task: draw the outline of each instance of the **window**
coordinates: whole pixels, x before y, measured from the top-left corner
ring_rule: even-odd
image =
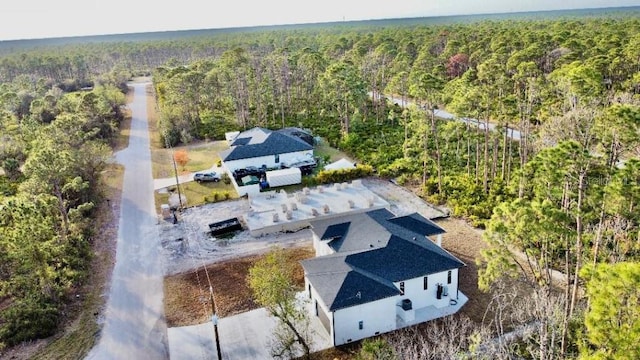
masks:
[[[311,285],[310,283],[308,286],[309,297],[310,299],[312,298]]]
[[[363,330],[363,321],[359,321],[359,330]]]
[[[404,295],[405,293],[405,286],[404,281],[403,281],[399,283],[400,291],[400,295]]]
[[[450,270],[449,269],[447,276],[447,284],[451,284],[452,271]]]
[[[428,278],[426,275],[423,279],[423,289],[426,290],[428,289]]]
[[[279,155],[280,154],[275,154],[275,163],[279,163],[280,162]]]

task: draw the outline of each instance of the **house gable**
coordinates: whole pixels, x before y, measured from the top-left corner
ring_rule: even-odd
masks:
[[[382,299],[400,294],[399,290],[394,287],[392,283],[387,284],[383,284],[357,271],[352,270],[344,273],[330,273],[311,275],[308,278],[309,282],[317,289],[320,296],[327,304],[330,311],[333,311]]]
[[[362,272],[345,262],[346,254],[333,254],[325,256],[300,261],[305,271],[307,280],[310,282],[330,311],[374,301],[399,294],[398,290],[391,282]]]

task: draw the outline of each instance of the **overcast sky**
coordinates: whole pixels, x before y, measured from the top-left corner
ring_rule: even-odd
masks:
[[[259,25],[290,24],[335,21],[489,13],[496,13],[577,8],[589,8],[623,6],[640,6],[640,0],[312,0],[233,0],[227,1],[209,0],[11,0],[4,0],[0,6],[0,40],[58,37],[65,36],[93,35],[175,30],[221,28]]]

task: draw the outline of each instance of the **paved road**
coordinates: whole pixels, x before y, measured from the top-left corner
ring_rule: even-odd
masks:
[[[435,116],[445,119],[451,120],[455,120],[463,122],[468,122],[472,125],[477,126],[480,130],[484,130],[485,123],[476,119],[470,118],[459,117],[446,111],[446,110],[439,109],[435,111]],[[414,103],[409,100],[403,100],[399,98],[392,96],[387,95],[386,98],[396,104],[402,106],[407,106]],[[509,137],[514,140],[520,141],[521,135],[519,131],[512,128],[508,128]],[[493,131],[496,130],[496,124],[490,123],[488,125],[489,130]],[[371,92],[369,96],[372,96]]]
[[[98,344],[90,352],[86,359],[168,359],[167,332],[163,308],[163,268],[153,196],[153,182],[151,168],[146,106],[146,83],[134,83],[135,94],[133,102],[130,106],[132,111],[131,135],[128,147],[116,155],[117,161],[125,167],[116,259],[105,314],[105,321]]]

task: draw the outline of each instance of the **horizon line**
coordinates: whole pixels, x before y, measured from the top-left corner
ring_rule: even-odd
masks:
[[[480,17],[484,16],[505,15],[528,14],[534,13],[576,11],[593,10],[616,9],[640,8],[640,4],[636,5],[622,6],[587,7],[583,8],[569,8],[546,10],[513,11],[482,13],[464,13],[441,15],[431,15],[383,18],[357,19],[346,19],[340,20],[311,22],[267,24],[245,25],[222,27],[173,29],[114,33],[91,34],[28,38],[0,39],[0,43],[39,41],[88,38],[91,37],[108,37],[138,35],[149,34],[174,33],[200,31],[241,30],[268,28],[274,27],[305,26],[337,24],[347,23],[368,22],[396,20],[407,20],[456,17]]]

